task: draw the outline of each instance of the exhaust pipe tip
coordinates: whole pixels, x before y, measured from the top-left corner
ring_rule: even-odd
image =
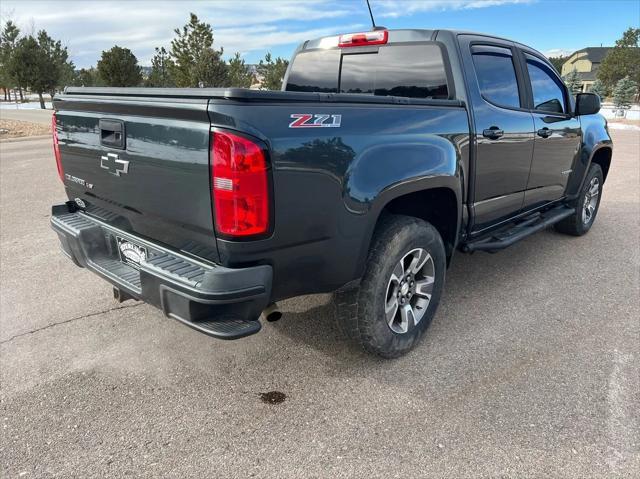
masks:
[[[263,311],[263,315],[268,322],[274,322],[280,320],[282,317],[282,313],[279,309],[278,305],[276,303],[272,303]]]

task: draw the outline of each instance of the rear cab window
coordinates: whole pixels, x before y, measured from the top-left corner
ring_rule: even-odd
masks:
[[[287,82],[286,91],[338,93],[338,80],[340,61],[340,50],[317,50],[300,53],[294,58]]]
[[[389,44],[374,48],[322,49],[303,51],[297,54],[290,69],[286,87],[287,91],[365,94],[381,96],[394,96],[429,99],[446,99],[450,97],[444,53],[440,45],[433,42],[425,42],[418,44],[405,45]]]

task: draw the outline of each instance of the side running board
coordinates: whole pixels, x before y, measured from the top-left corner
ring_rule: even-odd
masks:
[[[571,215],[575,212],[575,208],[564,206],[560,206],[542,213],[536,213],[532,217],[526,218],[522,221],[498,232],[494,233],[487,237],[465,243],[462,247],[463,252],[483,251],[492,252],[503,249],[549,226],[554,224]]]

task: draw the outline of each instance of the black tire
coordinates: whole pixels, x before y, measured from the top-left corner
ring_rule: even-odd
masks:
[[[588,171],[582,188],[578,197],[570,204],[576,209],[575,213],[559,222],[555,225],[555,229],[559,232],[575,236],[581,236],[587,233],[595,221],[602,195],[603,175],[600,165],[592,163]],[[593,182],[597,182],[597,196],[595,199],[595,206],[592,213],[587,216],[585,212],[585,207],[593,196]]]
[[[407,353],[417,344],[434,317],[442,292],[445,278],[446,256],[443,242],[437,230],[429,223],[413,217],[391,215],[386,217],[378,227],[374,236],[365,272],[358,288],[349,291],[336,293],[336,301],[340,326],[347,336],[359,343],[368,352],[386,358],[395,358]],[[391,304],[397,298],[397,321],[388,320],[385,306]],[[397,282],[393,279],[402,260],[407,265],[402,271],[407,281]],[[433,277],[433,284],[429,286],[430,298],[427,304],[420,285],[429,283]],[[423,301],[421,308],[417,302],[412,314],[403,313],[407,307],[418,301]],[[399,295],[405,282],[412,286],[407,293],[408,297]],[[415,318],[414,314],[422,314],[418,322],[401,320],[408,317]],[[417,268],[423,259],[423,268],[412,276],[413,264]],[[403,325],[408,325],[406,332],[397,332]],[[427,269],[434,274],[426,276],[421,274]],[[412,277],[417,286],[411,284]]]

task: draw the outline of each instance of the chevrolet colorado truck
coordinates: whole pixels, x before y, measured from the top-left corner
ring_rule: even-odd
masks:
[[[213,337],[234,340],[260,331],[262,312],[270,319],[278,318],[277,301],[305,294],[335,292],[339,322],[346,334],[372,354],[397,358],[416,344],[432,321],[444,288],[445,272],[455,252],[497,251],[553,224],[559,232],[579,236],[589,231],[595,219],[612,158],[612,143],[597,95],[582,92],[574,98],[545,56],[521,43],[482,34],[443,30],[376,30],[308,40],[297,48],[286,74],[282,91],[235,89],[70,88],[54,100],[53,134],[56,163],[69,200],[52,208],[51,222],[66,255],[78,266],[87,268],[113,285],[116,300],[141,299],[161,309],[165,315]]]

